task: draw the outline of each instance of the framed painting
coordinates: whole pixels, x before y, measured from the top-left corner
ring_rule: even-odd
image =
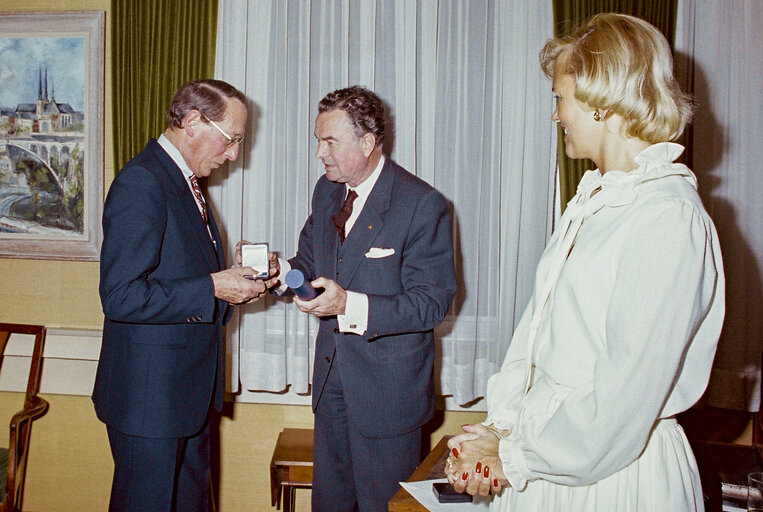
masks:
[[[103,203],[104,127],[104,44],[105,13],[101,11],[74,11],[66,12],[0,13],[0,257],[67,260],[98,260],[102,235],[100,223]]]

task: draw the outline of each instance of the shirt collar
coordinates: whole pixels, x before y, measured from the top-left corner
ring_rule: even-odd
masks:
[[[170,157],[178,166],[186,179],[190,178],[194,174],[182,156],[180,152],[169,140],[163,133],[157,140],[157,141]]]
[[[385,157],[382,155],[373,173],[365,180],[353,189],[363,201],[369,196],[373,188],[379,177],[385,162]],[[352,188],[346,183],[346,192]]]

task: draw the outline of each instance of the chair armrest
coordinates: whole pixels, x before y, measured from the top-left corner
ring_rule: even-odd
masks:
[[[42,415],[47,409],[49,404],[46,400],[38,396],[35,396],[27,399],[22,410],[16,413],[12,418],[10,423],[10,427],[13,431],[17,428],[19,424],[27,420],[35,418]]]

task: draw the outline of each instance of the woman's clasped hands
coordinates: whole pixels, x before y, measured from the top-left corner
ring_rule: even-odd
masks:
[[[502,431],[493,427],[486,427],[481,424],[461,426],[465,433],[455,436],[448,441],[450,452],[445,468],[445,473],[448,480],[457,492],[465,492],[471,495],[478,495],[486,496],[491,492],[495,494],[499,493],[504,486],[508,485],[499,455],[499,445],[500,439],[508,435],[508,431]]]

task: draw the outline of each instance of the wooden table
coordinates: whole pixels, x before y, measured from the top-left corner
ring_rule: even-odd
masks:
[[[424,480],[435,479],[444,477],[444,468],[448,454],[447,441],[451,436],[448,435],[443,437],[431,451],[420,465],[419,465],[406,482],[412,482]],[[401,487],[388,503],[388,508],[389,512],[427,512],[427,509],[420,504],[417,500]]]
[[[744,475],[752,471],[763,471],[763,445],[756,445],[750,446],[726,443],[712,442],[700,442],[690,441],[697,461],[705,498],[707,512],[721,512],[720,481],[719,472],[723,472]],[[407,481],[410,482],[440,478],[444,476],[444,468],[448,453],[447,440],[452,436],[444,436],[432,450]],[[427,512],[426,508],[401,487],[389,502],[388,507],[389,512]]]
[[[745,445],[707,441],[697,441],[689,439],[697,462],[705,498],[706,512],[721,512],[721,484],[720,473],[732,474],[744,477],[750,472],[763,471],[763,445]]]
[[[271,490],[271,505],[276,507],[280,505],[282,490],[284,495],[283,506],[284,512],[293,512],[296,488],[311,488],[313,471],[313,429],[299,429],[285,428],[279,435],[270,464]]]

